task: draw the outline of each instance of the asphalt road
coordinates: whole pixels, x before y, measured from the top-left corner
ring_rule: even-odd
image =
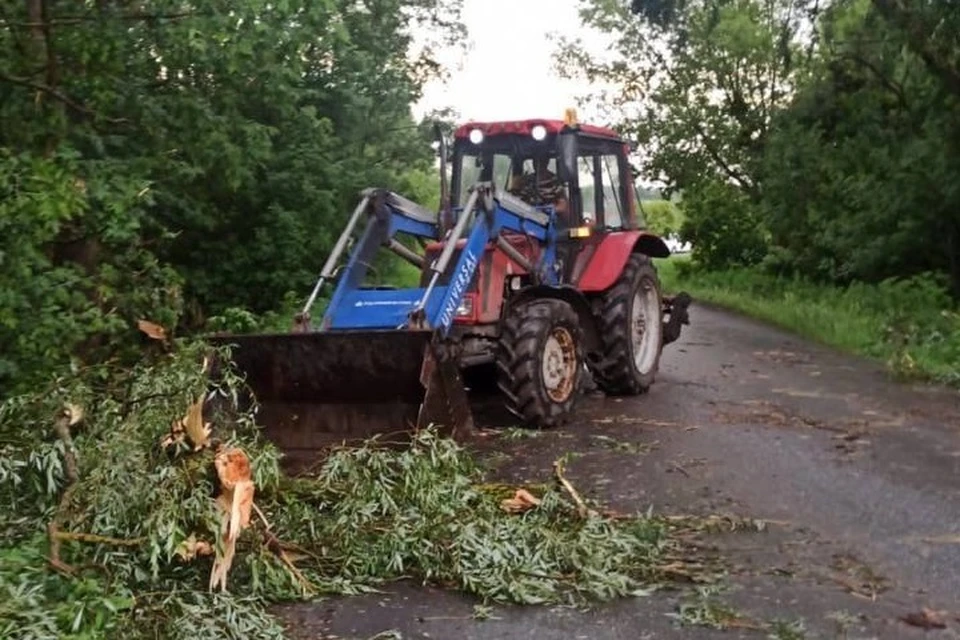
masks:
[[[503,461],[497,474],[513,482],[549,477],[553,460],[569,450],[583,454],[569,466],[569,479],[586,494],[625,510],[653,509],[667,514],[725,514],[770,521],[765,531],[716,534],[710,542],[730,569],[719,601],[753,621],[802,621],[805,632],[788,638],[960,638],[960,404],[958,393],[925,386],[890,382],[878,365],[836,353],[759,323],[696,304],[681,340],[666,349],[657,383],[648,395],[634,399],[585,398],[575,423],[539,437],[495,444]],[[689,593],[678,591],[616,602],[587,612],[550,608],[495,607],[493,620],[472,620],[473,600],[452,592],[400,584],[384,595],[329,600],[279,609],[295,638],[369,638],[386,631],[380,638],[518,639],[767,638],[770,630],[685,628],[668,616]],[[928,607],[947,628],[924,631],[900,619]],[[596,434],[641,446],[643,453],[598,448]]]

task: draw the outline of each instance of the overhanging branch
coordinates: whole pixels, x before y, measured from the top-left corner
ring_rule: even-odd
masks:
[[[105,15],[68,16],[44,20],[22,22],[0,19],[0,27],[33,29],[57,26],[74,26],[80,24],[92,22],[104,22],[112,20],[127,21],[174,21],[204,15],[197,12],[182,12],[166,14],[139,13],[111,16]]]
[[[60,91],[42,83],[25,78],[10,75],[0,70],[0,81],[38,91],[55,99],[62,103],[72,110],[82,115],[96,119],[101,119],[112,124],[123,124],[129,121],[122,118],[114,118],[98,114],[93,110],[78,102]]]
[[[930,71],[940,79],[948,90],[955,95],[960,97],[960,70],[940,59],[929,43],[931,34],[929,29],[925,29],[921,20],[912,20],[910,15],[911,11],[905,7],[897,0],[872,0],[874,6],[884,18],[902,30],[906,36],[908,45],[924,62]]]

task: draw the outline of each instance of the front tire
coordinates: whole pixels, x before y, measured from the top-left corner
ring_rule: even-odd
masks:
[[[577,314],[569,304],[559,300],[545,299],[528,303],[511,310],[503,326],[497,355],[498,384],[505,400],[506,408],[527,426],[550,428],[563,423],[573,411],[580,391],[583,368],[582,331]]]
[[[592,367],[596,383],[605,394],[615,396],[638,395],[646,392],[653,383],[658,372],[663,339],[663,310],[659,279],[650,258],[642,254],[632,253],[614,286],[602,294],[598,324],[602,346],[602,359]]]

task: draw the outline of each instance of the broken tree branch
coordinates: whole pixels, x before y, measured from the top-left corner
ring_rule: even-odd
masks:
[[[256,514],[263,524],[265,529],[263,536],[268,548],[277,556],[287,569],[296,582],[298,583],[305,594],[313,592],[315,590],[312,584],[294,564],[284,549],[281,541],[272,533],[270,524],[263,513],[257,505],[253,503],[253,508]]]
[[[555,475],[558,481],[575,502],[578,508],[578,512],[581,517],[586,517],[589,515],[596,515],[596,513],[588,508],[586,504],[569,481],[564,475],[563,470],[563,463],[561,459],[554,462],[554,469]]]
[[[57,418],[54,423],[54,430],[64,447],[64,466],[66,478],[66,484],[60,498],[54,517],[48,525],[47,529],[50,542],[49,556],[48,560],[53,568],[66,575],[73,575],[74,569],[60,559],[60,545],[62,538],[60,529],[74,490],[79,480],[79,472],[71,434],[70,427],[82,418],[68,407]]]
[[[68,532],[56,530],[51,535],[59,541],[75,541],[96,544],[103,544],[132,547],[139,546],[147,541],[146,537],[131,539],[125,539],[80,532]]]

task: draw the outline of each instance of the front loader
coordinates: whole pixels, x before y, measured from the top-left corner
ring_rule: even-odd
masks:
[[[231,355],[256,397],[267,436],[291,457],[309,459],[331,444],[393,434],[401,438],[412,429],[434,424],[457,437],[474,428],[463,375],[495,383],[507,408],[524,424],[543,428],[556,425],[571,417],[587,374],[608,395],[635,395],[645,392],[655,379],[663,346],[679,337],[690,296],[663,299],[652,259],[670,255],[664,240],[641,228],[628,156],[629,148],[612,130],[578,124],[570,111],[566,119],[466,124],[456,130],[451,154],[441,141],[442,210],[433,212],[391,191],[367,188],[323,267],[318,281],[289,334],[214,335],[213,343],[235,345]],[[380,250],[391,251],[421,270],[418,288],[368,285],[366,281],[372,262]],[[309,314],[324,286],[336,280],[323,316],[315,323]],[[453,163],[449,189],[446,182],[446,163]]]

